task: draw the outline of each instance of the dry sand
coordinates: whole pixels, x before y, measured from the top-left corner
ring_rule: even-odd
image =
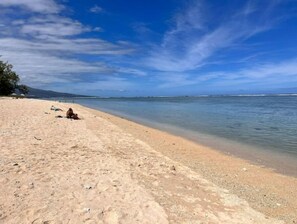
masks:
[[[278,174],[268,169],[250,164],[246,161],[226,155],[175,136],[97,111],[91,110],[78,105],[72,105],[47,101],[26,99],[2,99],[0,104],[0,223],[203,223],[296,223],[296,210],[297,182],[296,178]],[[65,116],[65,112],[70,105],[83,119],[76,121],[64,118],[56,118],[57,115]],[[52,105],[62,108],[63,112],[49,110]]]

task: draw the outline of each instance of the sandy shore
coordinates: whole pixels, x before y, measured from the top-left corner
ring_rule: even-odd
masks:
[[[251,164],[241,159],[235,158],[175,136],[128,121],[108,114],[75,105],[28,99],[20,100],[1,98],[0,105],[0,223],[203,223],[297,223],[296,213],[297,209],[297,179],[276,173],[269,169]],[[56,118],[57,115],[65,116],[65,111],[71,106],[83,119],[76,121],[63,118]],[[51,105],[61,108],[63,112],[50,110]]]

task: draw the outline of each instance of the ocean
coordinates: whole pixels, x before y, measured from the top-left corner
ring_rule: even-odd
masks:
[[[297,95],[271,96],[264,96],[212,96],[190,97],[157,97],[117,98],[73,98],[74,102],[94,109],[98,109],[145,125],[178,135],[211,147],[267,165],[277,169],[281,172],[293,174],[297,174]]]

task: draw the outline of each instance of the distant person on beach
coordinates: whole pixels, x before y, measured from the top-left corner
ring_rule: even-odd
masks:
[[[77,114],[74,113],[72,109],[73,108],[69,108],[69,109],[66,114],[66,115],[67,118],[71,118],[77,120],[79,119]]]
[[[51,110],[58,111],[63,111],[63,110],[52,105],[51,108]]]

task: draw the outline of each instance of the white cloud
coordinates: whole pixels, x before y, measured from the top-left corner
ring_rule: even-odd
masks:
[[[98,27],[96,27],[92,30],[96,32],[101,32],[102,30],[102,28]]]
[[[297,78],[297,58],[295,59],[294,59],[277,63],[268,63],[260,65],[256,67],[251,68],[242,70],[232,75],[234,76],[257,80],[273,78],[278,78],[279,80],[291,77],[293,76]],[[288,81],[290,80],[289,78]]]
[[[90,7],[90,12],[95,13],[100,13],[104,10],[102,8],[97,5],[93,6],[91,9]]]
[[[147,74],[147,73],[139,69],[131,68],[118,68],[118,72],[121,73],[129,74],[137,76],[146,76]]]
[[[68,18],[54,15],[55,16],[51,15],[52,16],[30,18],[32,19],[28,20],[26,24],[22,24],[20,32],[23,34],[26,34],[32,36],[44,36],[42,35],[51,36],[70,36],[77,35],[82,33],[91,31],[90,27],[87,27],[83,25],[79,22]]]
[[[34,12],[41,13],[57,13],[61,11],[63,7],[62,6],[57,4],[54,0],[1,0],[0,2],[0,6],[9,7],[21,7],[29,10]]]
[[[134,87],[134,85],[130,82],[123,78],[117,77],[106,77],[95,82],[89,83],[81,83],[79,84],[79,88],[81,88],[96,91],[125,91],[130,89]]]
[[[12,51],[16,51],[20,52],[29,51],[34,52],[43,51],[53,55],[60,54],[58,55],[65,54],[65,56],[71,54],[77,54],[100,55],[122,55],[131,53],[133,50],[132,48],[128,48],[128,46],[110,43],[103,40],[97,39],[86,39],[80,38],[74,39],[45,37],[44,39],[37,39],[33,41],[15,38],[0,38],[0,46],[2,46],[2,49],[0,49],[1,54],[1,50]]]
[[[91,82],[84,82],[78,79],[75,83],[67,81],[68,82],[63,83],[63,85],[59,85],[51,86],[51,89],[57,91],[61,92],[78,93],[88,95],[102,95],[100,94],[106,95],[106,92],[111,93],[114,95],[118,93],[120,95],[124,92],[126,92],[136,87],[135,85],[126,79],[118,77],[108,76],[104,76],[106,77],[101,77],[100,80],[95,81]]]
[[[205,64],[207,60],[220,50],[231,48],[234,44],[239,43],[259,33],[271,28],[271,22],[265,13],[259,11],[257,15],[258,19],[256,21],[253,13],[257,10],[249,4],[242,11],[242,13],[236,13],[217,25],[211,25],[207,24],[207,16],[202,13],[204,10],[199,1],[195,1],[199,3],[192,5],[180,15],[176,17],[175,26],[174,28],[165,33],[162,44],[154,48],[150,56],[146,61],[147,65],[159,71],[167,71],[178,72],[192,70],[196,69]],[[261,17],[261,13],[266,15]]]
[[[84,75],[95,74],[100,78],[101,76],[118,74],[120,69],[102,62],[103,56],[117,56],[129,54],[134,51],[133,47],[126,42],[121,42],[113,43],[97,38],[88,38],[80,37],[79,35],[94,31],[93,27],[85,26],[80,22],[67,17],[56,14],[46,14],[51,12],[58,12],[58,5],[49,0],[44,5],[47,9],[38,7],[39,12],[44,12],[45,14],[29,14],[21,19],[14,20],[8,13],[3,21],[5,26],[0,28],[0,50],[1,60],[6,60],[13,64],[16,71],[20,76],[23,83],[36,87],[53,83],[75,83],[81,81]],[[43,2],[35,0],[29,1],[11,1],[1,0],[0,7],[23,6],[32,11],[37,11],[38,4]],[[84,60],[86,57],[93,60]],[[96,27],[96,32],[101,28]],[[54,9],[56,5],[56,11]]]
[[[13,38],[0,38],[0,55],[2,55],[1,60],[7,60],[15,66],[15,70],[19,73],[23,81],[27,83],[34,81],[34,83],[39,83],[49,82],[53,76],[53,82],[57,82],[57,76],[62,81],[67,79],[70,81],[72,78],[71,74],[81,75],[90,73],[93,74],[115,74],[119,72],[118,69],[113,68],[103,63],[82,61],[74,55],[83,54],[92,56],[99,55],[119,55],[131,53],[131,49],[117,45],[98,39],[74,39],[56,38],[32,41]],[[45,77],[44,81],[42,77]]]
[[[205,24],[203,12],[203,6],[200,1],[196,1],[195,3],[190,5],[186,10],[186,12],[183,12],[176,15],[174,28],[166,32],[163,39],[162,47],[165,48],[171,48],[178,47],[177,40],[181,40],[186,41],[183,39],[187,39],[187,36],[191,36],[193,34],[197,35],[197,33],[198,33],[205,29]]]
[[[293,58],[295,59],[280,62],[278,63],[269,63],[256,65],[251,67],[233,71],[227,72],[210,72],[206,73],[200,72],[195,74],[197,75],[182,73],[171,73],[165,72],[165,74],[159,75],[158,79],[163,83],[159,85],[159,88],[173,88],[183,86],[196,85],[198,84],[207,88],[228,87],[231,89],[235,88],[240,85],[246,84],[248,88],[252,88],[256,86],[276,86],[280,84],[289,84],[293,82],[297,82],[297,58]],[[207,85],[206,82],[212,83]]]
[[[14,65],[14,69],[20,74],[22,82],[30,84],[32,83],[37,84],[42,84],[54,82],[58,82],[75,81],[74,79],[76,75],[81,75],[90,73],[93,74],[109,74],[113,73],[113,69],[108,67],[102,63],[90,63],[81,61],[76,59],[56,56],[52,54],[49,54],[45,51],[38,51],[22,49],[17,49],[13,50],[9,49],[4,49],[0,51],[2,55],[1,60],[7,60]]]

